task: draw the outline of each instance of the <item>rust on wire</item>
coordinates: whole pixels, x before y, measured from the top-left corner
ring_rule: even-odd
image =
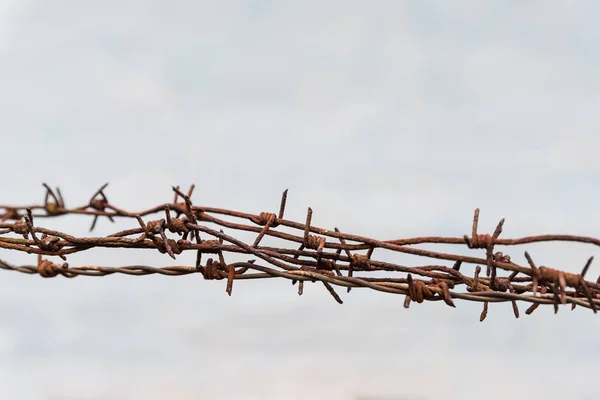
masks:
[[[281,278],[298,284],[298,293],[303,294],[304,282],[321,282],[337,303],[344,303],[334,288],[365,288],[388,293],[404,295],[404,307],[409,308],[411,302],[440,301],[453,308],[457,299],[484,303],[480,321],[487,317],[489,304],[510,302],[515,317],[519,318],[518,302],[532,303],[524,313],[528,315],[541,305],[552,305],[556,313],[561,305],[570,304],[572,309],[578,305],[597,313],[600,302],[600,277],[595,281],[584,280],[594,258],[589,258],[579,275],[545,266],[537,266],[528,252],[524,254],[528,265],[519,265],[511,261],[510,255],[495,250],[495,246],[512,246],[539,242],[562,241],[586,243],[600,246],[600,239],[570,235],[541,235],[512,239],[500,238],[505,220],[501,220],[492,234],[478,233],[479,209],[474,210],[470,236],[454,237],[418,237],[383,241],[342,232],[336,227],[332,230],[317,227],[312,224],[312,210],[309,206],[304,223],[284,219],[288,190],[283,191],[278,214],[263,211],[258,215],[220,208],[195,206],[191,201],[194,185],[184,194],[178,186],[172,187],[174,195],[172,202],[137,212],[126,211],[110,203],[105,193],[108,183],[102,186],[80,207],[68,208],[59,188],[53,189],[44,183],[45,192],[43,204],[30,206],[0,205],[0,249],[37,254],[37,265],[16,266],[0,259],[0,268],[50,278],[60,276],[71,278],[81,275],[104,276],[117,273],[138,276],[153,274],[176,276],[200,273],[207,280],[226,280],[226,293],[232,295],[234,280]],[[111,267],[105,266],[68,266],[66,256],[94,248],[129,249],[152,249],[175,259],[184,252],[196,252],[195,265],[157,267],[141,265]],[[91,231],[101,217],[113,222],[117,217],[132,221],[131,228],[103,237],[79,237],[40,226],[39,220],[74,214],[93,216]],[[373,257],[376,248],[435,260],[435,264],[410,266],[379,260]],[[472,250],[485,250],[485,254],[471,255],[438,252],[418,248],[424,244],[461,244]],[[251,256],[248,261],[226,263],[224,253]],[[255,235],[250,245],[224,231],[235,234],[245,232]],[[277,247],[260,245],[267,235],[284,243]],[[46,257],[59,256],[66,262],[57,265]],[[211,257],[202,265],[202,254],[216,255],[216,260]],[[464,272],[467,265],[475,265],[471,273]],[[216,224],[220,229],[211,229],[203,223]],[[485,264],[485,277],[480,275]]]

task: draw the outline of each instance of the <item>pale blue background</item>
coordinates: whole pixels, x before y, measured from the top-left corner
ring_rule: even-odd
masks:
[[[490,232],[501,217],[506,217],[504,237],[557,232],[600,236],[599,180],[600,36],[598,2],[444,2],[104,1],[100,2],[1,0],[0,5],[0,143],[1,148],[0,203],[31,203],[43,200],[42,181],[61,186],[69,206],[83,203],[106,180],[111,201],[128,209],[141,209],[172,199],[170,185],[196,183],[195,203],[254,212],[278,210],[280,192],[290,188],[287,216],[302,221],[308,206],[313,207],[315,225],[386,239],[435,234],[459,236],[469,232],[474,207],[481,207],[481,228]],[[0,397],[4,399],[368,399],[596,399],[600,319],[588,310],[563,308],[556,317],[549,307],[515,321],[509,304],[491,306],[486,323],[478,323],[481,305],[458,301],[456,310],[437,303],[402,308],[403,298],[360,289],[343,296],[344,306],[337,305],[320,285],[307,285],[301,298],[287,281],[237,282],[231,299],[225,293],[225,282],[206,282],[200,276],[51,279],[0,271]],[[596,248],[574,244],[521,246],[508,252],[520,263],[527,248],[539,263],[578,272]],[[174,264],[167,256],[146,252],[92,251],[68,258],[71,264],[117,265],[131,263]],[[76,217],[40,223],[86,236],[90,219]],[[34,263],[36,257],[0,250],[0,257],[14,263]],[[103,235],[125,226],[100,220],[96,234]],[[413,263],[425,260],[395,256],[397,262]],[[192,254],[180,257],[177,263],[194,263]],[[600,272],[595,264],[588,273],[593,280]]]

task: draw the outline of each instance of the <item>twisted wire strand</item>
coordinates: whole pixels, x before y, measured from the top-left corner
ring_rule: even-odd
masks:
[[[186,193],[173,186],[174,200],[139,212],[130,212],[111,204],[105,194],[106,184],[93,194],[88,203],[74,208],[67,208],[61,192],[43,184],[46,190],[44,204],[25,206],[0,205],[0,248],[37,255],[37,264],[17,266],[0,259],[0,268],[49,278],[59,276],[73,278],[79,275],[100,276],[123,274],[137,276],[153,274],[176,276],[199,273],[207,280],[226,280],[226,291],[231,296],[234,280],[284,278],[298,284],[298,293],[302,295],[305,282],[320,282],[338,303],[344,303],[334,287],[363,288],[405,296],[404,306],[408,308],[411,302],[441,301],[454,308],[454,299],[485,303],[480,319],[485,320],[489,303],[511,302],[515,318],[520,316],[517,302],[532,303],[526,313],[530,314],[540,305],[553,305],[556,313],[562,303],[589,308],[595,313],[600,305],[600,277],[595,282],[584,280],[592,261],[592,256],[579,274],[536,265],[530,255],[524,252],[529,265],[519,265],[511,261],[510,255],[493,251],[496,245],[511,246],[541,242],[561,241],[585,243],[600,246],[600,239],[571,235],[539,235],[512,239],[500,238],[505,220],[500,221],[492,234],[478,234],[479,209],[475,210],[471,234],[460,237],[417,237],[384,241],[315,226],[311,224],[312,209],[308,208],[306,221],[298,222],[284,219],[287,190],[283,193],[278,213],[262,212],[257,215],[226,209],[193,205],[191,198],[194,186]],[[68,255],[86,251],[95,248],[126,249],[154,249],[175,259],[184,252],[196,252],[195,266],[181,265],[158,267],[144,265],[114,266],[70,266],[66,261]],[[100,218],[114,219],[121,218],[131,221],[136,226],[102,237],[79,237],[39,226],[38,219],[83,214],[93,217],[91,232]],[[378,260],[373,256],[377,249],[414,255],[429,259],[439,260],[441,264],[409,266]],[[427,250],[416,247],[424,244],[448,244],[463,245],[472,250],[484,250],[484,257]],[[277,238],[286,244],[276,247],[259,245],[265,237]],[[247,261],[226,263],[225,255],[242,254],[252,258]],[[256,234],[251,245],[235,237],[236,231]],[[476,264],[473,275],[465,275],[460,268],[465,264]],[[63,264],[51,262],[47,256],[57,256],[63,259]],[[280,226],[288,228],[292,233],[276,230]],[[204,254],[215,255],[211,258],[202,263]],[[143,220],[153,215],[164,216],[158,219]],[[205,223],[216,225],[220,230],[209,228]],[[483,266],[486,276],[480,276]]]

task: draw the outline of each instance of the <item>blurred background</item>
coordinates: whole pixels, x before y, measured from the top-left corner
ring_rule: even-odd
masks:
[[[194,204],[231,208],[246,212],[277,211],[282,190],[289,188],[286,216],[302,222],[310,205],[315,225],[385,240],[432,234],[459,236],[469,232],[474,208],[481,207],[480,230],[489,232],[505,216],[504,238],[556,232],[600,236],[598,206],[600,94],[600,35],[598,2],[530,2],[268,1],[76,1],[0,0],[0,145],[1,149],[0,204],[27,204],[43,202],[42,181],[61,188],[68,206],[84,204],[105,181],[110,202],[134,211],[172,200],[171,186],[196,184]],[[491,305],[486,322],[479,323],[481,305],[458,301],[456,310],[441,304],[415,304],[404,310],[403,297],[362,290],[342,294],[344,305],[335,303],[321,285],[307,284],[301,298],[288,281],[237,282],[229,298],[223,281],[204,281],[201,277],[121,276],[48,279],[0,270],[0,397],[4,399],[341,399],[413,400],[526,398],[531,399],[596,398],[595,380],[600,354],[600,321],[590,310],[544,307],[515,321],[510,304]],[[560,243],[517,247],[507,251],[515,262],[524,263],[523,251],[527,249],[538,263],[578,273],[596,247]],[[71,265],[174,264],[168,256],[148,251],[97,251],[68,257]],[[72,217],[43,221],[44,226],[87,236],[91,218]],[[16,264],[35,264],[35,256],[2,250],[0,258]],[[101,219],[93,235],[106,235],[126,226]],[[181,255],[175,263],[193,265],[194,255]],[[595,280],[600,268],[593,264],[588,277]]]

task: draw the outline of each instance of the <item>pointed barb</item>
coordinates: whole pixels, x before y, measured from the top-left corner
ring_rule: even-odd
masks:
[[[584,278],[590,266],[593,261],[594,257],[593,256],[589,258],[582,270],[581,274],[582,278]]]
[[[483,322],[487,316],[488,310],[488,301],[484,302],[483,309],[480,316],[480,322]]]
[[[279,212],[278,217],[278,219],[282,219],[284,216],[285,209],[286,205],[288,190],[289,189],[287,189],[283,191],[281,199]]]

